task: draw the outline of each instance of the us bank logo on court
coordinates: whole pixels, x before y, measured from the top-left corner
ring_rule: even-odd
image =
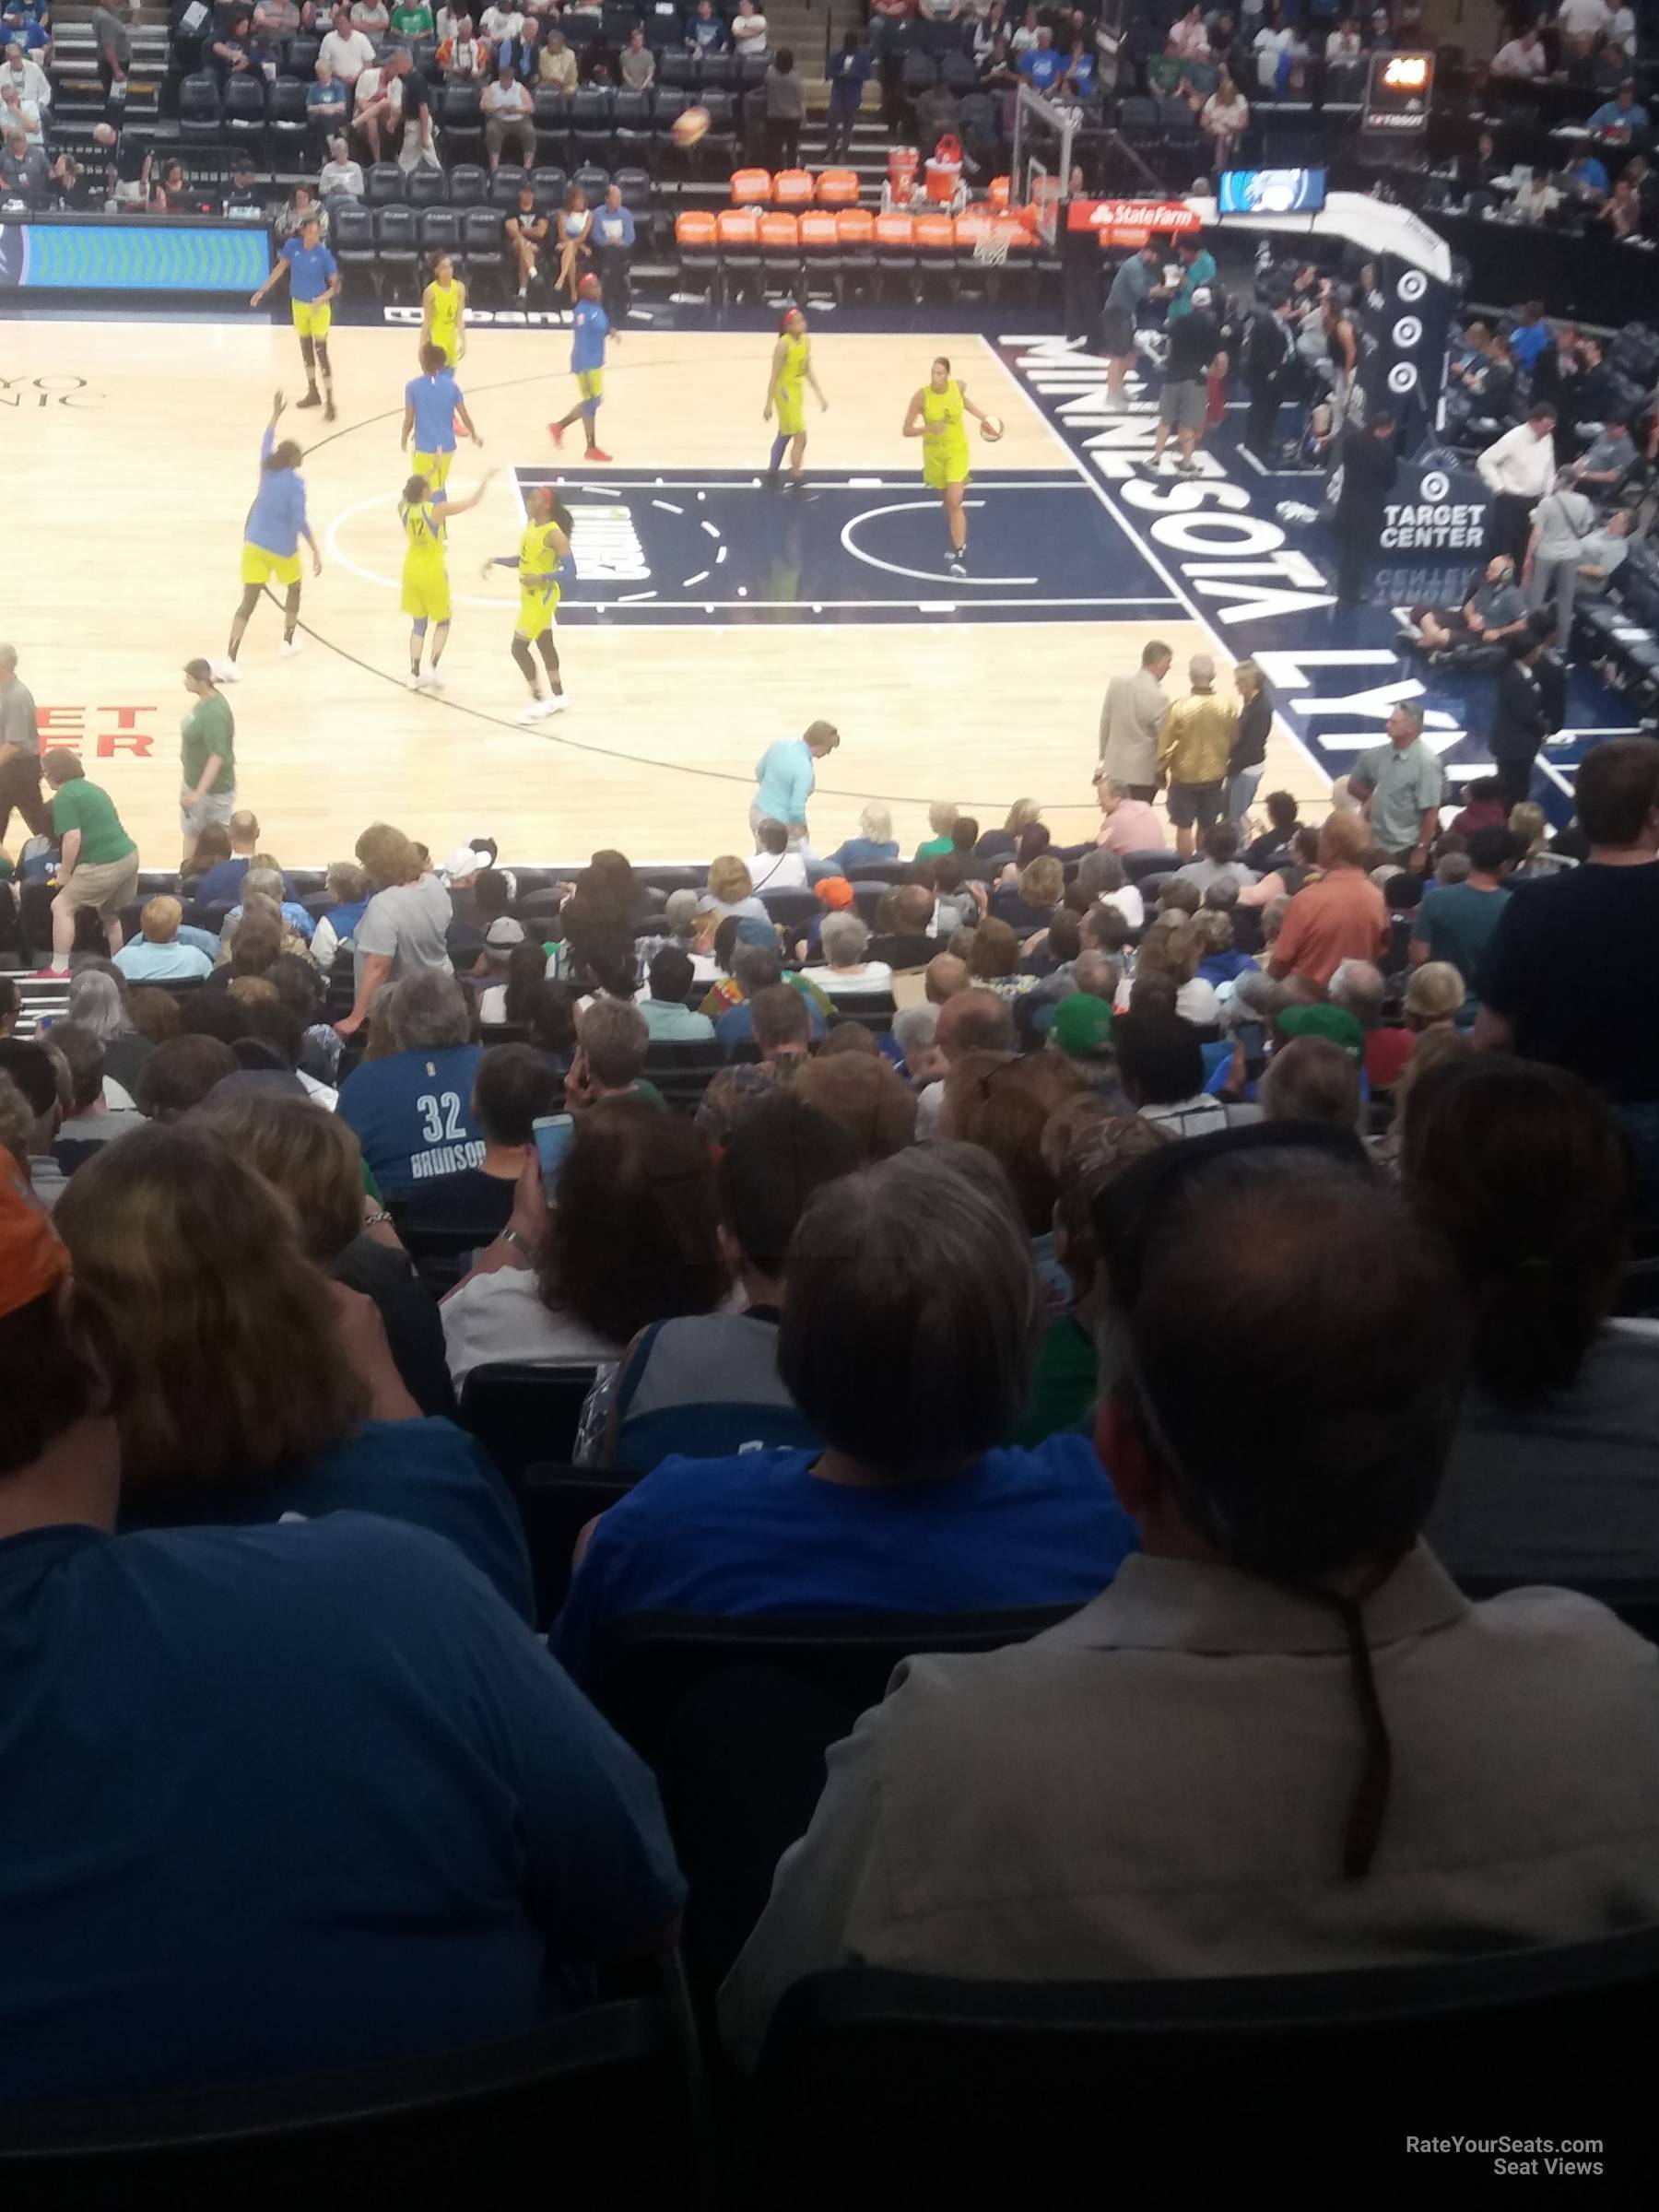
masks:
[[[826,621],[1134,619],[1172,607],[1169,593],[1133,576],[1124,584],[1111,523],[1074,470],[976,471],[969,489],[970,563],[965,578],[949,574],[938,500],[913,475],[810,470],[803,488],[769,488],[759,473],[680,469],[627,475],[625,470],[522,464],[514,471],[521,496],[535,486],[552,486],[571,512],[576,576],[559,605],[559,623],[643,624]]]

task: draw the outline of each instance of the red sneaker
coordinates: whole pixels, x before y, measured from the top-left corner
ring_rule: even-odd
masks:
[[[548,423],[549,434],[556,447],[562,447],[564,432],[564,425],[558,423]]]
[[[588,463],[608,463],[613,459],[609,453],[594,445],[591,445],[586,448],[584,458]]]

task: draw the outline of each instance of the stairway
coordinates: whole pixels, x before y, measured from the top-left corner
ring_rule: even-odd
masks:
[[[65,0],[53,9],[54,119],[68,128],[66,135],[76,142],[89,126],[104,118],[104,97],[97,65],[97,47],[90,22],[90,7],[82,0]],[[117,0],[112,8],[127,22],[133,49],[127,79],[126,117],[151,125],[159,118],[160,91],[167,73],[171,46],[167,8],[146,0],[138,7],[122,6]]]

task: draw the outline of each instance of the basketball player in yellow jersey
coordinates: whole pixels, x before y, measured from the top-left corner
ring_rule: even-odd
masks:
[[[932,364],[929,383],[913,394],[903,426],[904,436],[924,438],[924,484],[940,493],[949,532],[949,566],[953,575],[966,573],[967,535],[963,494],[971,475],[971,457],[964,416],[971,416],[986,425],[991,419],[968,397],[965,388],[952,376],[949,359],[939,356]]]
[[[766,481],[768,488],[778,488],[785,447],[790,446],[790,488],[800,489],[806,439],[804,388],[809,383],[822,411],[828,406],[811,366],[811,343],[805,316],[798,308],[791,308],[783,316],[771,362],[763,421],[771,421],[776,409],[778,432],[773,441]]]
[[[453,499],[419,474],[406,482],[398,511],[406,540],[402,579],[402,607],[411,618],[409,688],[441,688],[437,671],[448,638],[451,618],[451,593],[447,568],[445,536],[448,522],[476,506],[483,497],[495,472],[489,472],[472,494]],[[429,672],[423,676],[420,665],[429,620],[433,625]]]
[[[423,292],[420,345],[435,344],[444,355],[447,364],[453,369],[464,356],[466,348],[465,327],[466,288],[455,276],[452,258],[441,253],[432,262],[432,280]]]
[[[529,687],[532,700],[520,718],[526,723],[561,712],[566,707],[558,653],[553,643],[552,623],[562,593],[559,571],[571,556],[571,517],[548,487],[535,487],[525,495],[526,524],[516,556],[500,557],[484,564],[486,576],[494,566],[517,570],[520,589],[519,608],[511,651]],[[549,695],[544,697],[531,647],[534,641],[548,677]]]

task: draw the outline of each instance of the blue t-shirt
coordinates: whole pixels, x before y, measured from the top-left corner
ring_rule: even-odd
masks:
[[[193,893],[196,902],[206,907],[234,904],[240,897],[242,878],[251,864],[247,858],[234,857],[213,864],[197,880]]]
[[[1592,131],[1615,130],[1643,131],[1647,129],[1649,121],[1647,111],[1640,102],[1633,102],[1628,110],[1621,109],[1616,100],[1607,100],[1590,115],[1586,127]]]
[[[365,1161],[382,1194],[406,1196],[431,1179],[481,1165],[485,1142],[472,1112],[472,1087],[482,1048],[469,1044],[430,1050],[416,1049],[359,1065],[341,1086],[337,1111],[358,1136]]]
[[[1608,172],[1601,161],[1592,155],[1582,155],[1569,169],[1570,181],[1605,195],[1608,188]],[[1548,335],[1547,326],[1541,323],[1534,327],[1540,335],[1538,347],[1529,356],[1524,356],[1518,340],[1532,334],[1518,328],[1511,336],[1512,348],[1529,369]]]
[[[625,1615],[667,1607],[710,1616],[973,1611],[1085,1603],[1109,1583],[1139,1539],[1087,1441],[1061,1435],[1030,1451],[995,1450],[956,1477],[902,1488],[856,1488],[814,1477],[817,1449],[750,1452],[724,1460],[667,1459],[600,1518],[549,1641],[555,1653],[579,1680],[606,1624]]]
[[[374,1514],[426,1529],[449,1540],[526,1621],[535,1621],[534,1590],[522,1516],[492,1461],[476,1440],[446,1418],[369,1420],[301,1472],[280,1476],[250,1491],[215,1494],[209,1517],[216,1524],[243,1526],[275,1523],[288,1515],[310,1520],[342,1510]],[[127,1528],[147,1525],[130,1495],[123,1500],[122,1526]]]
[[[278,2078],[453,2049],[522,2032],[579,1995],[585,1961],[637,1946],[670,1921],[685,1896],[652,1779],[477,1571],[426,1531],[353,1512],[257,1529],[175,1529],[112,1536],[83,1525],[49,1526],[0,1542],[0,1794],[7,1841],[0,1861],[0,2103],[140,2094]]]
[[[714,1020],[714,1032],[717,1041],[730,1053],[735,1046],[753,1041],[752,1006],[749,1001],[743,1000],[722,1014]],[[828,1022],[822,1009],[809,992],[801,993],[808,1007],[811,1038],[819,1041],[828,1034]],[[793,976],[783,980],[794,982]]]
[[[605,346],[609,328],[608,318],[603,306],[595,300],[579,300],[573,311],[572,324],[572,346],[571,365],[572,372],[592,371],[604,366]]]
[[[844,871],[847,867],[897,860],[900,850],[898,841],[879,842],[862,837],[848,840],[827,858],[831,869]]]
[[[447,368],[434,375],[420,374],[406,385],[406,403],[414,410],[414,451],[434,454],[453,452],[457,446],[453,425],[454,413],[464,398],[453,373]]]
[[[1064,59],[1054,49],[1033,46],[1022,53],[1018,65],[1019,74],[1027,77],[1038,91],[1048,91],[1059,81],[1064,73]]]
[[[300,535],[307,527],[306,497],[302,479],[296,469],[269,470],[262,467],[254,498],[244,529],[244,539],[262,549],[282,557],[290,557],[297,551]],[[276,444],[274,429],[268,427],[261,441],[262,462],[272,454]]]
[[[320,299],[336,274],[337,265],[332,253],[321,243],[308,249],[297,235],[285,241],[281,250],[282,257],[289,264],[291,297],[297,301],[308,303]]]

